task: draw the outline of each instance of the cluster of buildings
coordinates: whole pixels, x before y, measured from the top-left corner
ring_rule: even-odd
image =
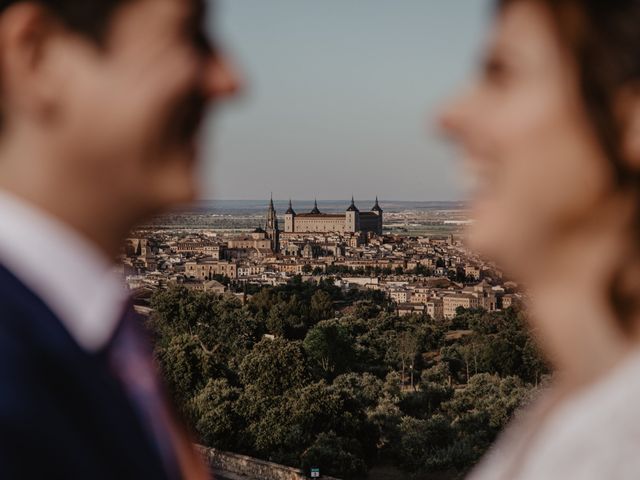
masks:
[[[470,309],[476,309],[481,308],[488,311],[494,311],[514,306],[521,301],[520,295],[514,292],[516,286],[493,285],[484,280],[478,284],[466,285],[451,281],[447,284],[443,279],[439,279],[439,284],[418,281],[398,283],[387,289],[390,297],[397,303],[399,315],[404,315],[416,313],[425,313],[437,320],[454,318],[459,308]]]
[[[484,262],[465,249],[459,240],[450,235],[443,238],[406,236],[383,234],[383,211],[377,199],[370,211],[360,212],[353,198],[350,205],[342,213],[322,213],[316,203],[309,213],[296,213],[291,202],[284,216],[284,229],[280,229],[280,222],[272,200],[268,206],[264,226],[240,235],[202,230],[173,230],[141,231],[138,236],[129,239],[122,256],[122,272],[130,288],[141,296],[172,284],[181,284],[194,289],[219,293],[229,292],[243,295],[247,285],[283,285],[298,274],[309,279],[331,278],[345,290],[357,288],[382,291],[396,302],[399,314],[426,313],[436,319],[453,318],[457,308],[483,308],[490,311],[507,307],[521,300],[513,285],[503,283],[501,273],[492,265]]]

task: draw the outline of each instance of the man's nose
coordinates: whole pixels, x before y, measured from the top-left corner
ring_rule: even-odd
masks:
[[[217,53],[211,57],[204,72],[203,85],[206,95],[212,99],[224,99],[236,95],[242,88],[242,81],[241,76],[238,70],[224,54]]]

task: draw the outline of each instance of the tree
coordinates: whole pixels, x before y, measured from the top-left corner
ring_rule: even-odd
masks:
[[[326,292],[322,290],[318,290],[311,298],[310,305],[310,318],[315,323],[322,320],[333,318],[334,314],[333,304],[330,295]]]
[[[349,334],[349,330],[334,320],[327,320],[319,323],[309,331],[303,343],[304,349],[307,355],[320,369],[324,376],[329,378],[348,370],[353,363],[355,358],[355,353],[353,349],[353,345],[354,341]]]
[[[306,358],[300,342],[294,342],[276,338],[275,340],[265,339],[258,343],[240,364],[239,373],[242,384],[254,386],[262,395],[273,396],[280,395],[292,388],[300,387],[306,384],[310,378],[306,363]]]
[[[416,391],[406,392],[401,396],[401,400],[398,404],[403,413],[414,418],[425,419],[436,413],[442,403],[448,400],[453,396],[454,390],[452,387],[434,382],[428,382],[420,385],[420,389]]]
[[[536,387],[538,386],[541,376],[549,372],[549,368],[546,362],[545,362],[539,349],[535,342],[531,339],[527,339],[522,351],[523,371],[523,377],[527,380],[532,381]]]
[[[253,441],[258,455],[268,455],[273,461],[299,467],[301,456],[306,448],[312,445],[318,435],[331,431],[342,438],[351,439],[359,445],[360,458],[364,461],[375,452],[376,438],[374,427],[368,422],[361,405],[345,392],[321,381],[302,387],[288,390],[282,396],[266,399],[254,394],[244,400],[249,425],[247,430]]]
[[[398,344],[398,351],[401,363],[401,370],[402,374],[401,379],[403,387],[405,384],[405,369],[408,365],[411,369],[412,385],[413,388],[413,361],[417,352],[418,344],[418,340],[414,333],[409,331],[400,333],[397,340]]]
[[[270,332],[276,335],[289,339],[302,339],[306,333],[308,320],[306,313],[306,308],[295,293],[287,299],[284,296],[272,306],[269,312],[267,322],[267,326]]]
[[[180,286],[157,292],[151,299],[151,305],[154,312],[150,319],[150,323],[154,331],[167,340],[174,334],[188,333],[193,334],[194,330],[204,314],[213,310],[212,306],[215,300],[212,296],[197,294],[183,286]]]
[[[453,441],[455,433],[451,426],[449,421],[442,415],[436,415],[426,420],[416,419],[412,417],[408,416],[403,417],[400,424],[400,443],[398,447],[398,454],[400,459],[401,465],[409,471],[413,471],[417,470],[425,464],[433,453],[447,446]],[[443,468],[446,465],[438,465]]]
[[[393,398],[383,395],[375,407],[368,410],[368,415],[369,421],[377,428],[378,444],[378,450],[381,457],[385,457],[393,455],[397,457],[396,450],[401,437],[400,430],[400,425],[403,413],[397,405]]]
[[[269,311],[268,318],[266,324],[269,332],[275,335],[286,338],[289,325],[292,323],[290,318],[288,316],[288,309],[286,304],[282,302],[275,303]]]
[[[170,391],[179,404],[183,405],[191,396],[196,391],[202,388],[210,377],[222,376],[225,370],[214,360],[213,356],[204,351],[199,342],[193,335],[181,334],[171,339],[166,346],[159,347],[156,352],[162,370]]]
[[[444,362],[441,362],[427,369],[422,371],[420,384],[422,385],[430,383],[445,384],[450,386],[452,381],[452,377],[450,369],[448,364]]]
[[[149,322],[151,328],[156,337],[156,348],[165,348],[178,336],[186,335],[201,348],[203,353],[220,363],[229,363],[234,356],[246,353],[261,336],[264,329],[262,324],[243,307],[240,301],[233,297],[221,296],[205,292],[197,292],[178,286],[155,294],[151,302],[153,312]]]
[[[474,341],[470,341],[461,345],[460,345],[458,349],[465,364],[466,372],[466,380],[468,383],[472,371],[474,375],[478,373],[478,358],[480,346]]]
[[[207,383],[187,404],[188,412],[193,424],[201,439],[206,445],[225,450],[233,450],[241,447],[240,435],[244,427],[243,420],[236,410],[236,404],[241,392],[240,388],[232,387],[226,379],[210,379]]]
[[[457,390],[451,400],[443,404],[443,409],[451,418],[455,418],[460,432],[465,435],[472,433],[479,444],[485,448],[494,440],[498,432],[502,429],[518,407],[529,398],[531,392],[518,377],[508,377],[503,379],[496,375],[479,374],[471,377],[466,388]]]
[[[335,378],[332,384],[334,389],[342,390],[355,399],[365,408],[370,408],[375,407],[383,394],[383,382],[377,377],[369,373],[360,373],[351,372],[339,376]]]

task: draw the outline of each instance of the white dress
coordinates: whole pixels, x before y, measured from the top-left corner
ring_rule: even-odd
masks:
[[[640,351],[630,355],[606,376],[564,400],[545,416],[537,420],[539,408],[535,407],[505,431],[496,444],[470,475],[467,480],[633,480],[640,479]]]

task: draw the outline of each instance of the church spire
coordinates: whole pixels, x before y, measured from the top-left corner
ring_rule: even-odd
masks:
[[[271,241],[271,247],[273,252],[279,252],[280,247],[279,242],[279,230],[277,214],[274,206],[273,199],[273,194],[271,194],[271,198],[267,215],[265,228],[267,236]]]

